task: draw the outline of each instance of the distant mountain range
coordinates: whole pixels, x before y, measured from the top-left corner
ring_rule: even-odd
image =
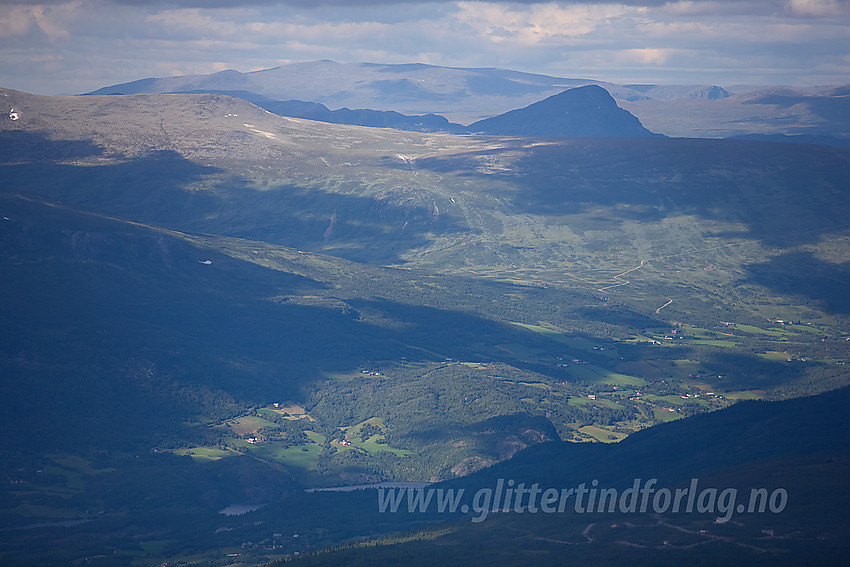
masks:
[[[236,91],[251,92],[277,101],[296,100],[317,102],[332,108],[363,108],[398,112],[409,115],[434,113],[446,116],[449,120],[467,123],[527,105],[568,88],[585,85],[592,81],[577,79],[564,79],[497,69],[461,69],[418,64],[402,65],[386,65],[363,63],[342,64],[330,61],[314,61],[284,65],[271,69],[245,73],[230,70],[207,75],[144,79],[100,89],[89,94],[131,94],[199,91]]]
[[[580,78],[564,78],[500,69],[456,68],[419,64],[336,63],[330,60],[287,64],[276,68],[246,73],[230,70],[211,74],[144,79],[101,88],[89,94],[141,94],[191,92],[224,92],[242,97],[262,106],[275,105],[280,114],[308,111],[321,120],[416,130],[460,132],[452,123],[466,125],[525,107],[571,88],[595,84],[607,90],[620,106],[634,115],[651,131],[674,137],[703,137],[714,138],[753,135],[816,136],[819,143],[839,141],[850,136],[850,97],[846,96],[847,86],[808,87],[687,85],[619,84]],[[294,101],[318,103],[331,110],[296,108]],[[373,114],[369,111],[391,111],[405,116]],[[790,141],[808,141],[813,138],[794,138]]]
[[[714,100],[732,96],[725,89],[712,85],[622,85],[580,78],[564,78],[502,69],[456,68],[419,64],[338,63],[331,61],[314,61],[289,64],[269,69],[244,73],[228,70],[206,75],[195,75],[143,79],[102,88],[87,94],[145,94],[175,92],[243,91],[253,93],[274,100],[308,100],[335,107],[367,108],[379,110],[394,110],[409,114],[437,113],[448,116],[476,113],[483,113],[490,116],[532,103],[569,88],[596,83],[610,92],[616,99],[629,101],[689,99]]]

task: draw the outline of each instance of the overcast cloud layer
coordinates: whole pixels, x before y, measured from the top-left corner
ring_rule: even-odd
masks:
[[[287,62],[326,59],[342,62],[421,63],[468,67],[498,67],[565,77],[598,79],[610,82],[817,85],[850,83],[850,2],[846,0],[641,1],[563,2],[509,2],[447,1],[419,2],[367,0],[259,0],[237,3],[224,0],[148,1],[136,0],[88,0],[33,2],[6,0],[0,8],[0,86],[43,94],[83,93],[107,85],[148,77],[208,73],[225,69],[247,71],[273,67]]]

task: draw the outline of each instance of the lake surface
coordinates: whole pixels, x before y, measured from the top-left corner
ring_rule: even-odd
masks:
[[[85,518],[87,519],[66,520],[62,521],[38,523],[28,525],[19,527],[6,528],[0,529],[0,531],[4,531],[25,530],[46,528],[53,527],[71,527],[89,522],[93,520],[92,518]]]
[[[347,492],[356,490],[378,488],[411,488],[413,489],[424,488],[434,483],[427,482],[382,482],[378,483],[353,485],[334,487],[314,488],[305,490],[305,492]]]

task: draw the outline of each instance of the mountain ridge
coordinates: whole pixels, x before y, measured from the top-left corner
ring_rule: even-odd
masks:
[[[241,73],[232,70],[213,74],[143,80],[99,89],[93,93],[137,92],[158,93],[192,90],[219,91],[249,91],[273,100],[303,100],[320,103],[332,108],[362,108],[383,111],[394,111],[407,115],[437,114],[452,122],[466,125],[526,106],[568,88],[596,84],[608,90],[621,107],[635,115],[648,130],[673,137],[696,137],[719,138],[750,134],[825,135],[843,138],[850,136],[850,125],[846,119],[835,120],[823,115],[824,105],[818,98],[827,98],[833,104],[842,91],[842,87],[788,87],[737,85],[722,87],[715,85],[621,85],[597,80],[560,78],[501,69],[456,68],[417,64],[337,63],[332,61],[295,62],[272,69]],[[799,98],[796,105],[783,108],[757,99],[780,91]]]

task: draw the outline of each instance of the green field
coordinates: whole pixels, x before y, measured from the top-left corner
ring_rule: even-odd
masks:
[[[751,334],[764,335],[777,338],[787,338],[794,335],[793,334],[784,329],[779,330],[777,329],[765,329],[751,325],[742,324],[735,324],[734,328]]]
[[[288,466],[292,466],[305,469],[311,469],[315,468],[319,455],[323,449],[318,443],[308,443],[308,444],[284,448],[273,445],[262,445],[252,449],[252,453],[263,459],[278,461]]]
[[[570,364],[567,370],[572,376],[576,378],[592,384],[606,384],[626,386],[642,386],[646,384],[646,381],[640,378],[610,371],[600,367],[590,364]]]
[[[655,408],[654,412],[656,419],[662,422],[674,421],[681,418],[682,416],[674,411],[670,411],[670,408]]]
[[[349,427],[344,428],[344,438],[352,444],[351,446],[371,453],[375,453],[383,451],[389,452],[397,456],[411,455],[414,451],[391,447],[386,442],[380,443],[378,441],[385,441],[386,437],[385,432],[386,426],[383,418],[378,417],[374,417]],[[362,440],[362,432],[365,426],[369,426],[379,431]]]
[[[227,457],[233,456],[239,453],[230,450],[211,447],[190,447],[192,448],[180,449],[174,451],[175,454],[189,456],[196,460],[203,462],[216,460]]]
[[[258,429],[265,427],[275,427],[274,423],[258,416],[246,416],[225,422],[221,427],[228,428],[234,433],[239,436],[256,433]]]
[[[585,426],[578,429],[578,431],[595,439],[596,441],[606,443],[616,442],[626,437],[625,434],[615,432],[603,427],[593,426]]]

